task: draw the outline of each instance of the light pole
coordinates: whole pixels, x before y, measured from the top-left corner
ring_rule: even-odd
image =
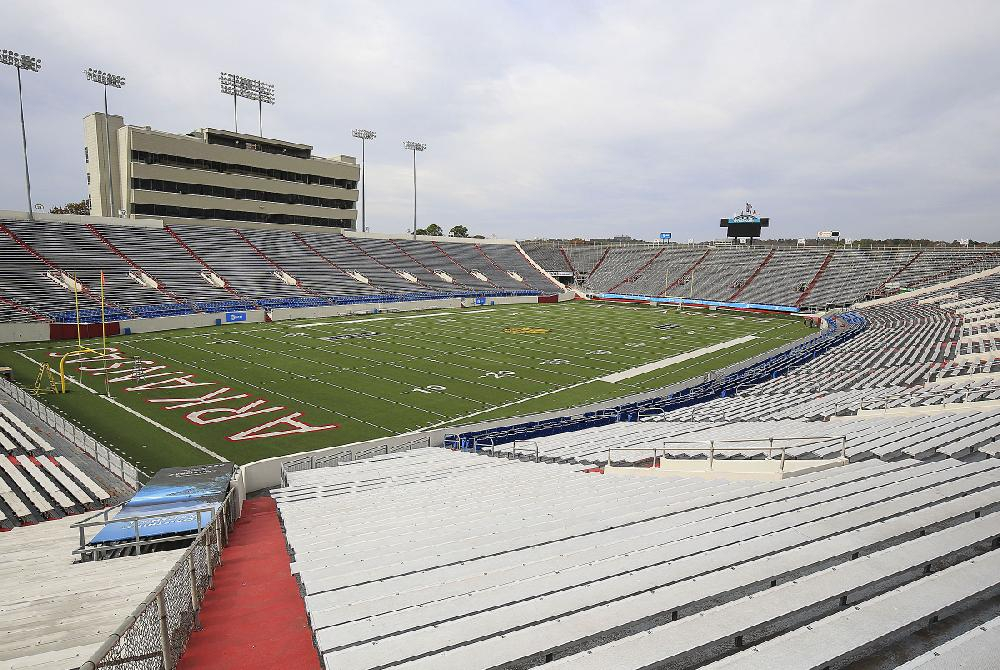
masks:
[[[362,225],[361,228],[362,232],[366,232],[366,213],[365,198],[366,194],[365,173],[365,145],[366,141],[376,139],[376,131],[362,129],[355,129],[351,132],[354,137],[362,140],[361,182],[361,221]]]
[[[406,141],[403,148],[411,151],[413,155],[413,192],[414,196],[413,203],[413,235],[416,236],[417,224],[417,199],[416,176],[416,153],[426,150],[427,145],[423,143],[412,141]]]
[[[21,73],[22,69],[34,72],[40,71],[42,63],[40,59],[4,49],[0,51],[0,64],[9,65],[16,68],[17,74],[22,142],[24,162],[26,191],[28,204],[27,212],[29,220],[33,220],[33,212],[27,151],[26,136],[23,107]]]
[[[125,86],[125,77],[89,68],[85,71],[86,79],[102,85],[104,90],[105,134],[106,153],[108,170],[107,177],[109,203],[111,216],[116,216],[116,210],[114,198],[112,156],[110,142],[107,87],[111,86],[119,89]]]
[[[275,97],[274,84],[268,83],[234,74],[222,72],[220,76],[220,93],[233,96],[234,112],[234,131],[238,133],[237,96],[258,102],[259,116],[259,136],[263,137],[262,130],[262,104],[275,104]]]

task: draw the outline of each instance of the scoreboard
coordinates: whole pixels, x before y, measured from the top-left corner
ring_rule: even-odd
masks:
[[[727,237],[732,238],[750,238],[752,240],[761,236],[762,227],[769,227],[769,218],[759,216],[758,212],[747,202],[744,210],[728,218],[721,219],[720,226],[727,229]]]

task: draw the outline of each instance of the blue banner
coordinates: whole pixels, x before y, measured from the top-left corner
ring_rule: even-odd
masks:
[[[226,323],[243,322],[247,321],[247,312],[226,312],[225,319]]]
[[[599,298],[642,301],[653,303],[684,304],[691,305],[724,307],[738,309],[752,309],[783,312],[788,313],[796,313],[801,311],[799,307],[790,306],[740,302],[728,302],[678,297],[657,297],[617,294],[598,294]]]
[[[672,233],[668,232],[662,232],[658,235],[661,240],[667,240],[671,239],[672,235]]]

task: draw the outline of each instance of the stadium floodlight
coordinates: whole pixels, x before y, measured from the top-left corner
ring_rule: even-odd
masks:
[[[414,141],[404,141],[404,149],[411,151],[413,155],[413,235],[416,236],[417,226],[417,198],[416,175],[416,153],[426,151],[427,145],[423,143]]]
[[[33,211],[27,150],[23,105],[21,71],[25,70],[39,73],[42,63],[40,59],[3,48],[0,52],[0,64],[11,66],[17,70],[17,77],[21,128],[26,190],[28,204],[27,213],[29,220],[33,220]]]
[[[107,90],[108,86],[120,89],[125,86],[125,77],[91,68],[87,68],[84,72],[87,80],[102,85],[104,90],[104,110],[105,116],[104,129],[107,164],[107,178],[109,205],[110,216],[115,216],[116,209],[114,199],[112,163],[112,157],[110,143],[108,103]]]
[[[365,176],[365,147],[366,141],[372,141],[376,139],[376,132],[371,130],[363,129],[355,129],[351,132],[353,137],[362,140],[361,183],[361,231],[366,233],[366,214],[365,197],[366,193]]]
[[[259,114],[259,134],[262,138],[262,107],[264,103],[274,105],[276,100],[275,91],[275,85],[260,80],[252,79],[235,74],[222,72],[220,76],[220,90],[223,94],[233,96],[234,110],[234,127],[238,133],[237,106],[237,97],[242,97],[246,99],[258,102]]]

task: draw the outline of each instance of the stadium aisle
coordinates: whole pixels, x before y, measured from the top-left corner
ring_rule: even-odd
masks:
[[[208,593],[201,611],[202,629],[193,633],[178,666],[178,670],[225,670],[251,667],[272,668],[321,669],[320,663],[298,586],[289,570],[289,559],[273,499],[268,496],[245,501],[242,516],[235,526],[230,545],[223,552],[223,563],[215,573],[215,588]]]

